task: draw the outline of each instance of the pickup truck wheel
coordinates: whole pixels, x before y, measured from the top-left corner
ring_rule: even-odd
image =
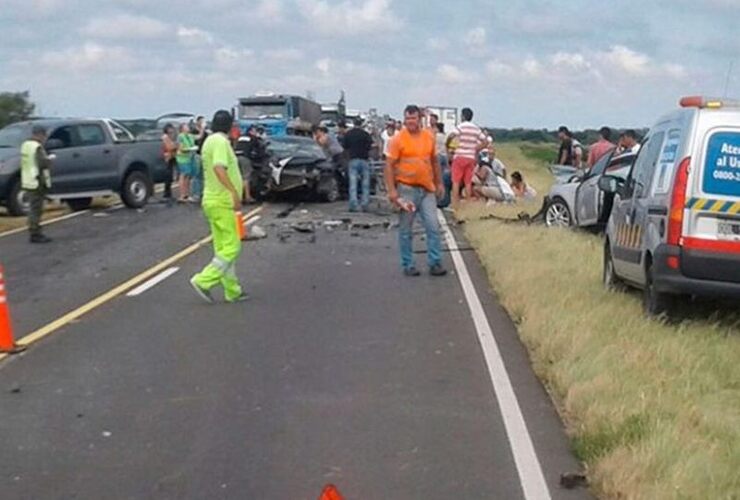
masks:
[[[623,291],[625,287],[621,279],[616,275],[613,260],[611,253],[610,244],[609,240],[606,240],[604,247],[603,270],[603,283],[606,289],[612,291]]]
[[[662,314],[671,315],[675,301],[675,296],[668,294],[659,292],[655,290],[653,274],[653,267],[651,262],[648,262],[646,269],[646,283],[643,292],[643,305],[645,312],[648,316],[658,316]]]
[[[147,202],[152,193],[152,182],[148,175],[140,171],[133,171],[128,174],[124,180],[121,195],[124,204],[129,208],[142,208]]]
[[[80,211],[88,209],[92,203],[92,197],[87,197],[83,198],[74,198],[65,201],[73,211]]]
[[[8,211],[11,216],[23,216],[27,214],[29,210],[29,201],[25,191],[22,190],[20,177],[12,183],[9,193],[7,204]]]
[[[562,198],[554,198],[548,205],[545,214],[545,222],[548,227],[568,227],[572,225],[572,216],[567,204]]]

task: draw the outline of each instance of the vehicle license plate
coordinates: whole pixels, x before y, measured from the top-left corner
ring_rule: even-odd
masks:
[[[736,222],[732,221],[718,221],[718,234],[719,238],[726,239],[732,239],[730,240],[740,239],[740,221]]]

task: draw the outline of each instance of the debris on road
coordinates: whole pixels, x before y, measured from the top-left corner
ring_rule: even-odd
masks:
[[[563,473],[560,477],[560,486],[566,489],[574,489],[580,487],[588,487],[588,481],[587,477],[583,474],[579,473]]]
[[[253,225],[248,232],[246,239],[248,241],[257,240],[267,238],[267,233],[262,227],[257,225]]]

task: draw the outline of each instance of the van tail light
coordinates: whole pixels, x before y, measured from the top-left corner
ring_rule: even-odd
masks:
[[[682,238],[683,222],[686,200],[686,192],[688,181],[689,168],[691,157],[686,157],[681,162],[675,177],[672,193],[668,224],[667,241],[668,245],[680,246]]]

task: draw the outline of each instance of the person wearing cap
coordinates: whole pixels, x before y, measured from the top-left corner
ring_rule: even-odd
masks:
[[[241,244],[237,214],[241,209],[242,178],[236,155],[231,145],[229,134],[234,119],[228,110],[218,110],[212,120],[212,133],[204,142],[202,152],[204,176],[204,188],[202,202],[202,207],[209,224],[213,240],[214,256],[210,263],[190,280],[193,289],[207,302],[213,303],[212,289],[219,285],[223,287],[226,301],[232,303],[248,299],[247,294],[242,290],[235,272],[236,263],[241,251]]]
[[[40,223],[43,211],[44,200],[51,185],[50,174],[51,160],[47,155],[43,144],[46,139],[46,131],[41,125],[33,125],[32,130],[32,137],[21,144],[21,186],[29,201],[28,225],[31,243],[47,243],[52,240],[42,233]]]

